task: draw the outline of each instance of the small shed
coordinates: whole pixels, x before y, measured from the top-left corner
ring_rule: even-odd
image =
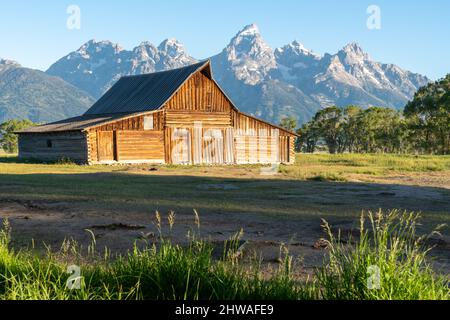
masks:
[[[35,127],[19,132],[19,157],[53,161],[63,158],[84,164],[145,163],[172,164],[266,164],[282,163],[291,164],[295,161],[294,147],[297,135],[278,126],[269,123],[239,111],[213,78],[210,61],[205,61],[191,66],[168,71],[142,75],[123,77],[83,115],[53,123]]]

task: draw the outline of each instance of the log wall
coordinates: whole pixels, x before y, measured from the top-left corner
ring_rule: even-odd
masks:
[[[27,158],[36,159],[47,161],[57,161],[63,159],[69,159],[77,163],[87,163],[88,159],[88,155],[86,135],[80,132],[64,132],[60,133],[30,134],[19,134],[19,157],[25,159]]]
[[[89,130],[87,134],[87,141],[89,153],[89,163],[93,163],[122,162],[126,163],[141,162],[151,162],[164,163],[164,111],[132,117],[103,125]],[[145,130],[144,125],[144,117],[153,116],[153,130]],[[108,145],[112,144],[112,150]]]

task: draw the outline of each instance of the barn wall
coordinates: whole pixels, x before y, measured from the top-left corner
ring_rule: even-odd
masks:
[[[185,84],[181,88],[165,106],[165,163],[213,164],[222,163],[238,163],[242,164],[265,163],[290,163],[294,157],[290,154],[294,153],[294,136],[265,122],[243,114],[235,110],[227,98],[212,80],[201,73],[197,73]]]
[[[132,163],[135,162],[153,162],[160,163],[164,162],[164,112],[157,112],[152,114],[139,116],[121,120],[94,128],[88,131],[89,163],[116,162]],[[153,130],[144,130],[144,116],[153,116]],[[110,153],[110,156],[103,156]],[[111,149],[110,144],[112,145],[112,151]]]
[[[87,140],[85,134],[81,132],[69,132],[65,133],[37,134],[19,134],[19,158],[29,158],[46,161],[57,161],[63,159],[69,159],[78,163],[88,163],[88,157]]]
[[[159,162],[164,162],[164,131],[117,131],[117,157],[119,162],[128,161],[134,161],[145,160]]]
[[[166,151],[165,163],[178,164],[235,164],[235,158],[234,137],[232,128],[215,128],[193,127],[180,128],[172,127],[167,127],[165,131]]]
[[[218,128],[231,127],[231,118],[229,112],[218,112],[210,113],[212,112],[190,111],[178,111],[167,110],[166,113],[166,126],[173,127],[177,127],[181,128],[192,127],[196,125],[208,128]]]
[[[165,159],[166,163],[185,164],[231,164],[235,163],[234,150],[234,142],[231,118],[232,105],[216,84],[200,71],[186,82],[165,106]]]
[[[265,122],[246,115],[233,111],[231,114],[235,133],[236,153],[236,162],[240,164],[267,163],[293,163],[295,160],[295,136],[287,132]]]

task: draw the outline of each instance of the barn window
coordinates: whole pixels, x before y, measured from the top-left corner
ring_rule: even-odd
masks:
[[[52,148],[53,147],[52,140],[51,141],[50,139],[46,141],[47,145],[47,148]]]
[[[145,116],[144,119],[144,130],[153,130],[154,128],[154,120],[153,115],[149,116]]]

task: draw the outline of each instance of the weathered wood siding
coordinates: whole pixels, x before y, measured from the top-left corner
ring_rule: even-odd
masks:
[[[121,162],[125,163],[144,162],[149,162],[164,163],[164,111],[154,113],[146,114],[121,120],[103,125],[89,130],[87,136],[89,152],[89,163],[98,163]],[[144,125],[144,118],[149,116],[153,118],[153,130],[145,130]]]
[[[295,153],[294,144],[295,137],[287,132],[255,118],[236,112],[232,112],[232,120],[235,132],[236,154],[236,162],[239,164],[247,164],[260,163],[264,164],[271,163],[291,163],[291,153]]]
[[[37,134],[19,134],[19,157],[24,159],[29,158],[50,161],[57,161],[63,159],[69,159],[78,163],[88,163],[88,155],[86,135],[81,132],[63,132],[61,133]]]
[[[166,126],[173,127],[184,128],[188,127],[201,126],[207,128],[218,128],[231,127],[231,121],[230,112],[218,112],[210,113],[212,112],[190,111],[177,111],[168,110],[166,113]]]
[[[128,161],[136,161],[145,160],[157,162],[164,162],[164,131],[116,131],[117,139],[117,157],[119,162]]]
[[[165,132],[166,150],[166,162],[174,164],[235,164],[234,145],[234,137],[232,128],[206,128],[200,127],[182,128],[168,127]]]
[[[198,72],[182,86],[179,90],[166,105],[166,110],[202,111],[207,112],[231,112],[232,106],[226,97],[220,90],[215,83],[201,72]]]
[[[280,163],[291,164],[295,163],[295,144],[296,136],[284,130],[278,128],[270,124],[247,115],[233,111],[232,114],[232,122],[235,130],[237,161],[239,163]]]
[[[292,135],[265,122],[243,114],[235,110],[227,98],[221,91],[216,84],[202,73],[198,73],[181,87],[179,91],[165,106],[165,159],[166,163],[183,164],[215,164],[224,163],[229,164],[236,163],[243,164],[266,163],[289,163],[292,158],[291,154],[295,151],[289,147],[294,140]]]
[[[165,159],[167,163],[180,164],[230,164],[235,163],[234,150],[234,138],[231,117],[232,105],[215,83],[204,74],[199,72],[186,82],[174,96],[165,106]]]

